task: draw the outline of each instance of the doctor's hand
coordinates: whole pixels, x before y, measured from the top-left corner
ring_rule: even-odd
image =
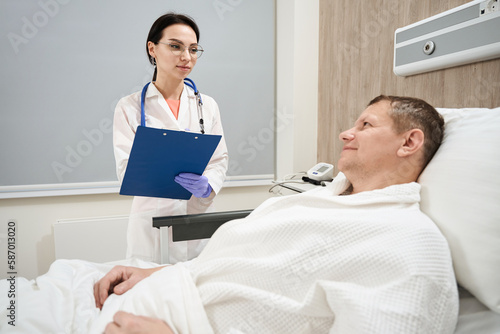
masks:
[[[174,180],[183,187],[190,192],[196,197],[200,198],[204,198],[209,197],[212,191],[212,188],[208,182],[207,176],[190,173],[180,173],[179,175],[175,176]]]
[[[105,334],[123,333],[126,334],[172,334],[174,333],[170,327],[163,321],[159,319],[151,318],[142,316],[138,316],[128,313],[119,310],[113,317],[113,322],[108,324],[105,329]]]
[[[110,294],[114,293],[120,295],[131,289],[136,284],[153,273],[163,268],[164,267],[156,267],[147,269],[143,269],[134,267],[115,266],[103,277],[94,285],[94,293],[96,308],[102,309],[103,304]]]

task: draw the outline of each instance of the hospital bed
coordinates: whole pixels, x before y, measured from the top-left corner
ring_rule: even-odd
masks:
[[[487,334],[500,333],[500,108],[491,109],[479,108],[463,108],[459,109],[437,108],[445,119],[446,127],[443,143],[433,159],[417,181],[422,185],[421,196],[421,209],[434,220],[448,241],[453,258],[455,273],[459,287],[460,309],[455,334]],[[164,260],[169,256],[165,246],[167,227],[171,226],[173,230],[173,241],[209,238],[216,229],[227,221],[245,217],[252,210],[241,210],[228,212],[153,218],[153,225],[162,230],[162,255]]]

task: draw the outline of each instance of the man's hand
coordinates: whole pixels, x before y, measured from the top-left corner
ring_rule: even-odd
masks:
[[[112,269],[94,285],[94,294],[96,306],[101,310],[105,301],[111,293],[114,293],[120,295],[131,289],[136,284],[143,279],[149,276],[153,273],[163,268],[164,267],[157,267],[148,269],[144,269],[133,267],[116,266]]]
[[[119,310],[113,317],[113,322],[108,324],[105,329],[105,334],[113,334],[117,333],[132,334],[174,334],[170,327],[163,321],[159,319],[151,318],[142,316],[138,316],[128,313]]]

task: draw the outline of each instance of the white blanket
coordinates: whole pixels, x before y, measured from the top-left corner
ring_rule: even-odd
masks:
[[[15,290],[17,297],[14,317],[9,318],[7,292],[11,285],[8,280],[0,280],[0,308],[0,333],[43,333],[74,334],[102,333],[106,325],[111,322],[114,314],[120,309],[138,315],[153,316],[164,320],[174,328],[176,333],[212,333],[196,289],[188,272],[181,263],[164,268],[139,283],[131,290],[121,296],[111,295],[106,301],[102,311],[96,308],[93,293],[93,284],[115,265],[130,265],[146,268],[158,265],[137,260],[125,261],[104,265],[75,260],[58,260],[51,265],[48,273],[30,281],[23,278],[18,278]]]
[[[343,192],[349,184],[340,173],[330,187],[311,191],[298,195],[270,199],[260,206],[248,218],[224,224],[216,233],[200,256],[191,263],[192,274],[214,331],[225,334],[233,329],[248,333],[452,333],[456,323],[458,308],[458,296],[447,242],[432,221],[419,210],[420,186],[416,183],[394,186],[379,190],[346,196],[334,196]]]
[[[98,333],[118,309],[162,318],[179,333],[250,333],[453,333],[458,314],[458,297],[447,243],[437,228],[419,209],[419,184],[413,183],[347,196],[336,196],[349,185],[340,173],[331,186],[292,196],[269,199],[245,219],[232,221],[222,226],[214,235],[200,256],[189,263],[168,267],[155,273],[124,295],[110,298],[100,313],[94,308],[90,290],[93,283],[103,272],[79,278],[81,292],[75,293],[72,285],[66,289],[59,288],[45,293],[47,306],[43,313],[45,327],[51,322],[60,324],[58,328],[71,328],[76,334],[92,328]],[[87,311],[75,318],[75,308]],[[21,307],[18,323],[25,321]],[[31,311],[29,317],[37,319],[38,315]],[[67,276],[81,274],[76,269]],[[2,294],[0,306],[5,309]],[[42,290],[39,277],[37,288]]]

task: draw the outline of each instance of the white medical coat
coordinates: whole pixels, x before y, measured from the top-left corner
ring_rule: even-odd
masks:
[[[159,229],[152,228],[152,217],[201,213],[213,211],[213,199],[223,185],[228,165],[228,155],[221,122],[218,106],[214,99],[202,94],[205,133],[222,135],[222,139],[209,162],[204,174],[208,179],[213,191],[209,198],[197,198],[193,196],[188,200],[180,200],[160,198],[134,197],[129,220],[127,235],[127,258],[136,257],[147,261],[160,262]],[[146,93],[145,102],[146,126],[155,128],[196,132],[200,132],[199,118],[196,106],[196,99],[192,90],[185,85],[181,95],[178,119],[176,120],[164,98],[155,86],[150,84]],[[118,180],[122,182],[125,172],[136,130],[141,121],[141,90],[123,98],[119,101],[115,109],[113,131],[113,142]],[[170,263],[188,260],[198,255],[205,245],[206,241],[184,241],[175,243],[169,242],[169,251]],[[168,237],[171,241],[171,230]]]

